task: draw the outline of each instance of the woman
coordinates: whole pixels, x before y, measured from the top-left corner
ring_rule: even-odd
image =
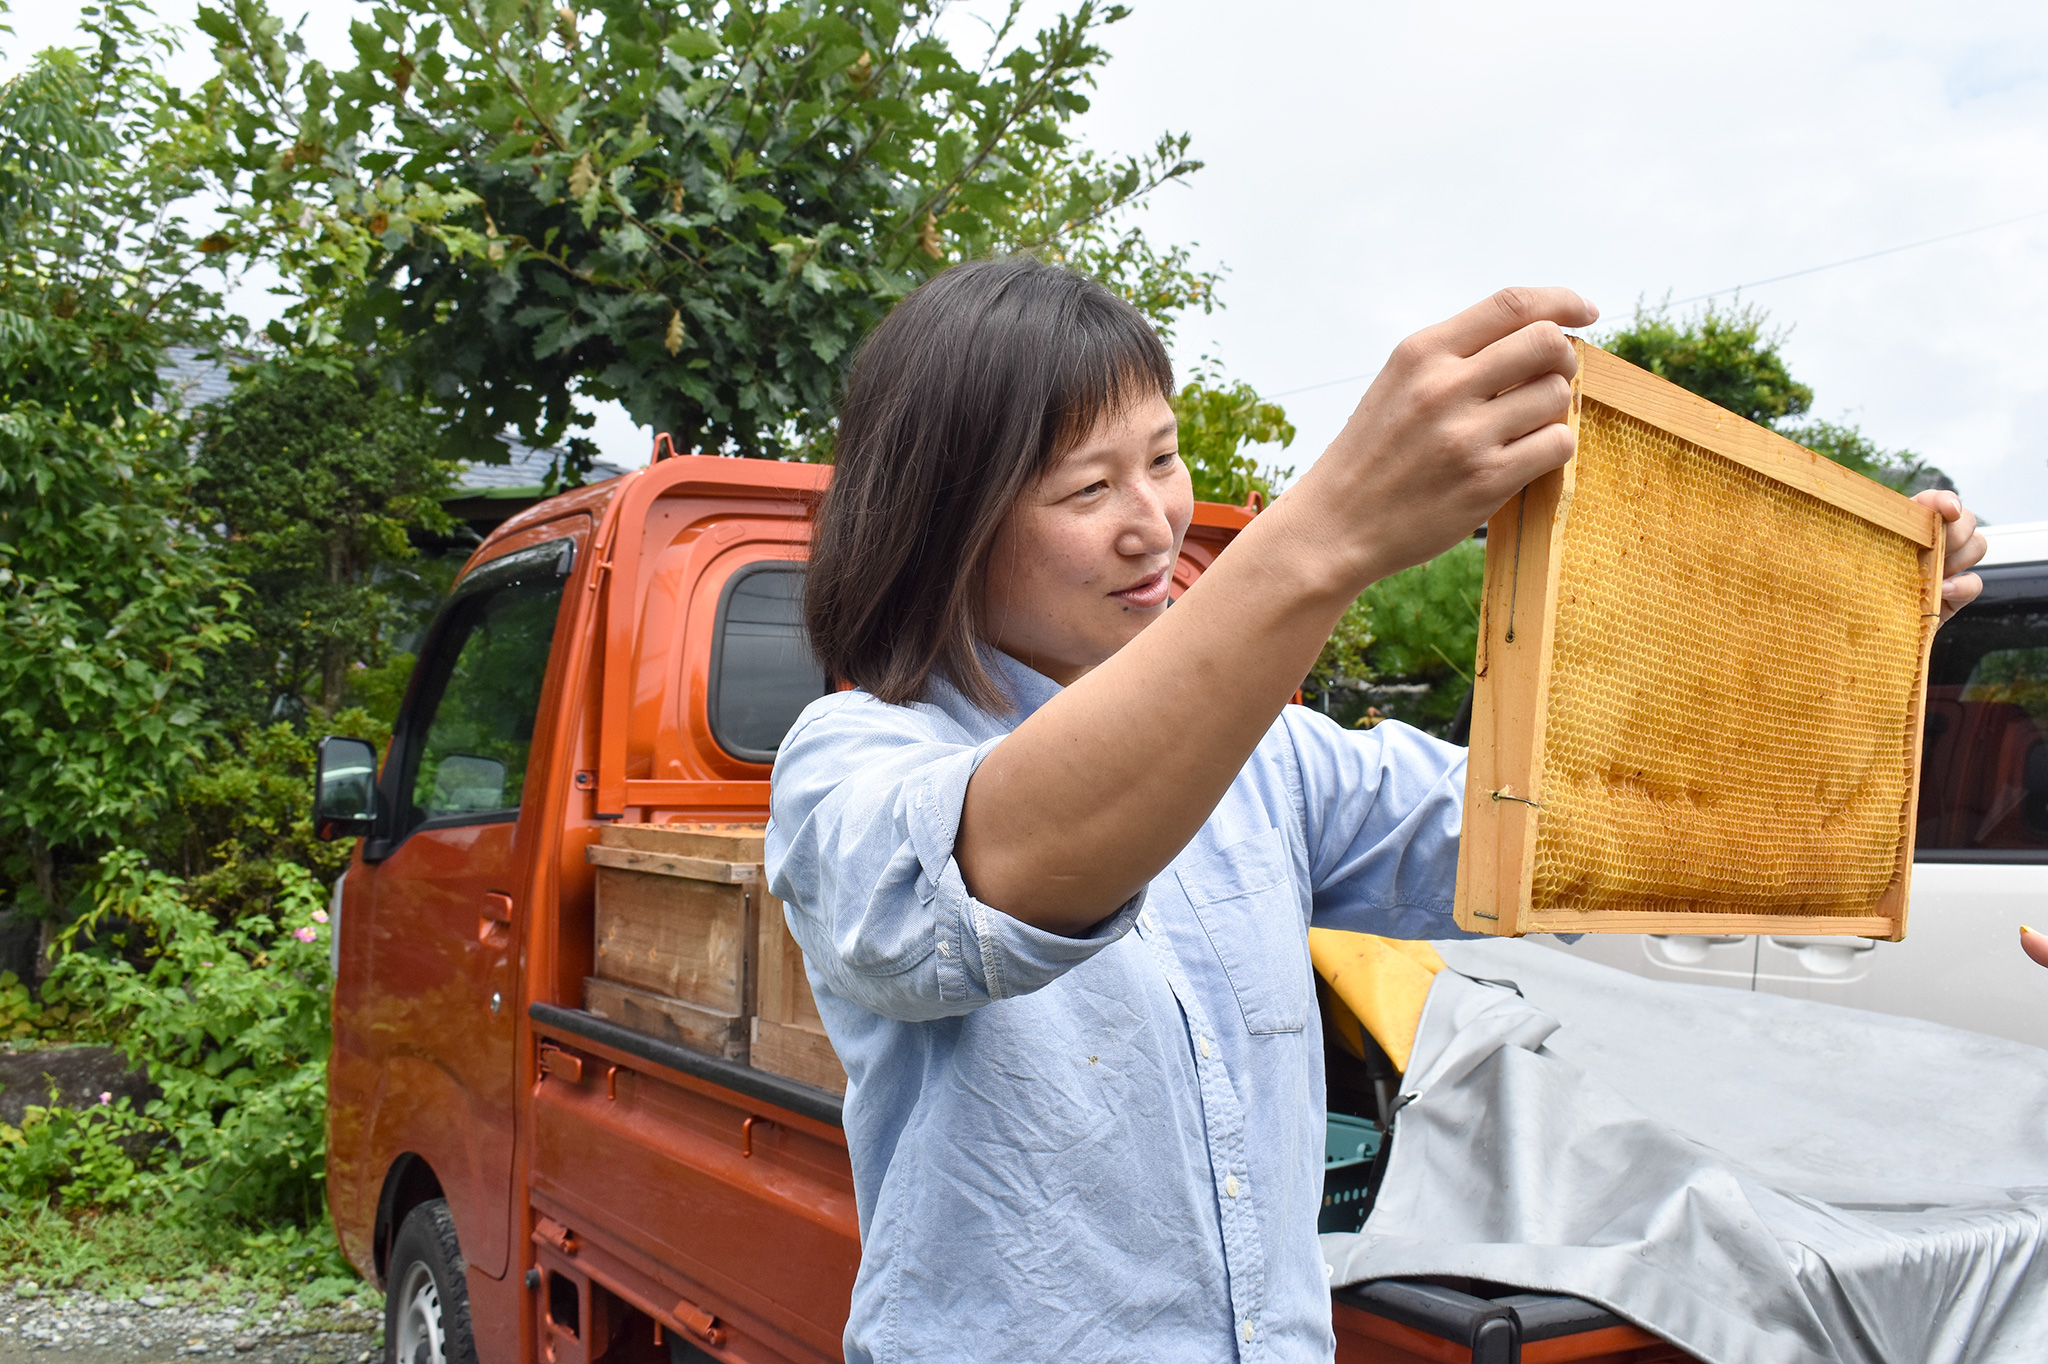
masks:
[[[1323,1155],[1323,1065],[1305,931],[1313,923],[1411,938],[1449,937],[1465,752],[1393,722],[1359,734],[1288,702],[1344,609],[1370,582],[1449,548],[1526,483],[1570,457],[1568,338],[1598,312],[1569,290],[1508,291],[1402,344],[1329,451],[1168,610],[1168,586],[1194,499],[1176,447],[1166,352],[1142,318],[1095,283],[1034,261],[965,264],[923,285],[874,332],[853,366],[842,412],[835,479],[816,526],[807,601],[813,643],[829,672],[855,687],[811,705],[785,740],[774,773],[768,864],[849,1081],[845,1111],[864,1250],[845,1340],[849,1360],[1327,1360],[1335,1347],[1316,1227]],[[1983,551],[1972,521],[1949,497],[1952,563],[1965,568]],[[1955,606],[1976,592],[1966,579],[1946,589]]]

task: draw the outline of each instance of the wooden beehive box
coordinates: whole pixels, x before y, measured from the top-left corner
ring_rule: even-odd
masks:
[[[621,1024],[843,1095],[846,1075],[826,1035],[805,975],[801,952],[788,931],[781,902],[768,891],[763,872],[763,825],[610,825],[586,854],[597,867],[597,975],[586,979],[586,1008]]]
[[[728,1059],[747,1060],[756,922],[763,895],[760,830],[751,826],[617,825],[607,826],[585,854],[596,869],[595,974],[585,982],[585,1008],[621,1024]]]
[[[1598,349],[1580,343],[1571,421],[1580,442],[1570,465],[1533,483],[1490,520],[1455,914],[1460,927],[1489,933],[1584,932],[1845,934],[1898,939],[1905,932],[1927,663],[1939,609],[1943,532],[1934,512]]]
[[[802,955],[788,928],[780,900],[768,897],[758,919],[758,971],[757,1010],[751,1029],[751,1063],[758,1068],[843,1095],[846,1088],[846,1073],[828,1039],[806,976]]]

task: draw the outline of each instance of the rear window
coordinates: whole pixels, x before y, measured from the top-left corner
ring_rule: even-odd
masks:
[[[1931,660],[1916,845],[1918,859],[1934,861],[2048,861],[2048,566],[2026,565],[1981,570],[1986,590],[1937,633]]]
[[[713,739],[730,755],[751,762],[772,763],[781,742],[803,709],[828,690],[824,674],[809,648],[803,624],[803,567],[797,564],[772,563],[748,566],[735,573],[724,588],[716,621],[708,709]]]

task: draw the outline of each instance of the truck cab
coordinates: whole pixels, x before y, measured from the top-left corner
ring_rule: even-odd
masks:
[[[343,1252],[387,1297],[387,1357],[412,1364],[837,1360],[860,1252],[850,1166],[831,1074],[765,1067],[727,1032],[710,1041],[594,1010],[586,987],[600,963],[593,850],[607,828],[683,825],[741,831],[764,823],[774,751],[802,708],[831,687],[802,638],[801,584],[813,510],[830,470],[805,464],[674,455],[628,475],[543,502],[503,525],[477,550],[429,631],[387,752],[340,737],[323,743],[316,821],[323,835],[360,840],[334,898],[336,962],[328,1128],[328,1199]],[[1553,1359],[1640,1358],[1655,1339],[1586,1305],[1469,1283],[1341,1294],[1333,1309],[1344,1360],[1516,1358],[1525,1335]],[[1176,596],[1208,566],[1256,509],[1199,503],[1175,574]],[[1391,1092],[1369,1066],[1330,1084],[1369,1120]],[[729,895],[766,895],[739,862],[712,862]],[[747,911],[779,930],[779,906],[746,898]]]

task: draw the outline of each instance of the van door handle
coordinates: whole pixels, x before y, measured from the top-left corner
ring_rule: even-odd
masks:
[[[1874,950],[1876,941],[1865,938],[1830,936],[1773,936],[1769,939],[1773,945],[1793,950],[1815,947],[1824,947],[1840,949],[1852,952],[1865,952]]]
[[[502,892],[490,892],[484,896],[479,913],[478,940],[486,946],[495,947],[504,946],[509,940],[509,929],[513,913],[512,897]]]
[[[1773,936],[1770,940],[1774,946],[1794,952],[1801,967],[1813,976],[1824,977],[1845,976],[1855,969],[1860,955],[1874,950],[1876,943],[1869,939],[1826,936]]]

